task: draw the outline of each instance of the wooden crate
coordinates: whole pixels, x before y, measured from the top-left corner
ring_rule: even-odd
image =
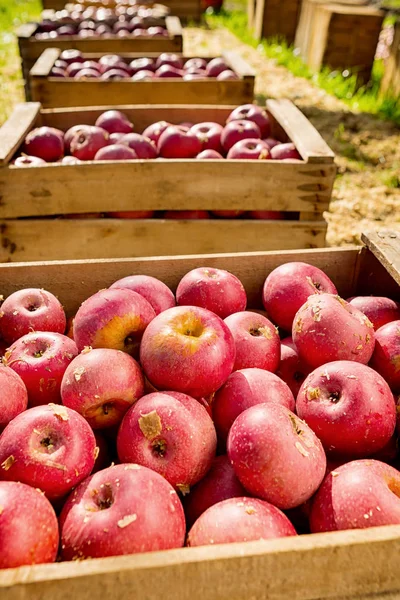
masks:
[[[145,81],[134,81],[126,79],[103,81],[99,79],[76,80],[72,78],[59,78],[50,76],[50,72],[61,51],[55,48],[49,48],[42,55],[31,70],[29,76],[30,99],[41,103],[44,108],[124,104],[235,104],[239,105],[253,101],[255,77],[253,69],[234,51],[225,51],[222,55],[230,66],[239,76],[238,80],[219,81],[215,78],[201,80],[185,81],[181,79],[157,79]],[[144,54],[122,54],[123,58],[129,61]],[[97,60],[102,54],[85,54],[87,60]],[[158,54],[146,53],[147,57],[157,57]],[[185,56],[185,60],[191,57]]]
[[[336,170],[333,153],[301,112],[289,100],[271,100],[266,103],[272,122],[272,133],[284,141],[290,138],[296,145],[304,161],[186,160],[157,160],[110,162],[88,162],[76,165],[51,164],[33,168],[16,168],[10,162],[30,128],[44,124],[65,130],[73,125],[83,123],[93,124],[102,110],[98,108],[41,110],[39,103],[20,104],[0,132],[0,261],[136,256],[317,247],[324,246],[327,225],[321,213],[328,208]],[[294,214],[297,219],[276,221],[231,219],[175,221],[159,219],[142,220],[96,219],[91,220],[61,219],[45,220],[48,215],[136,210],[271,210]],[[140,132],[151,123],[166,119],[173,123],[214,121],[224,124],[233,107],[187,106],[139,106],[135,107],[120,107],[134,122],[136,131]]]
[[[311,69],[318,71],[325,65],[333,69],[348,69],[358,75],[360,83],[366,82],[370,79],[374,58],[385,13],[372,5],[351,5],[344,2],[328,3],[323,0],[303,0],[301,14],[295,40],[295,45],[299,50],[301,56]]]
[[[165,19],[169,37],[150,38],[132,37],[123,38],[113,35],[107,37],[83,38],[76,36],[63,36],[53,40],[38,40],[34,36],[38,28],[38,23],[28,23],[19,27],[17,31],[18,42],[24,80],[28,80],[29,72],[37,60],[46,49],[56,47],[62,50],[74,48],[84,53],[91,53],[106,54],[110,53],[119,54],[154,52],[154,53],[169,52],[176,52],[181,53],[183,49],[182,27],[179,18],[175,16],[169,16]],[[30,99],[28,86],[26,86],[27,99]]]
[[[9,600],[90,600],[104,597],[110,600],[160,600],[160,595],[168,600],[346,600],[394,600],[400,598],[400,571],[398,567],[398,555],[400,551],[400,525],[376,528],[307,535],[271,540],[181,549],[135,555],[18,568],[0,571],[0,599]],[[0,265],[0,278],[4,297],[23,287],[44,287],[59,297],[69,315],[73,315],[83,300],[100,289],[107,287],[115,280],[131,274],[145,274],[160,278],[174,290],[185,273],[199,265],[230,270],[241,279],[246,290],[251,308],[260,306],[262,286],[266,277],[274,268],[288,261],[304,261],[323,269],[332,280],[343,297],[361,294],[389,295],[400,300],[400,236],[393,233],[380,233],[363,238],[368,247],[244,254],[114,260]]]
[[[393,42],[390,50],[390,54],[387,60],[381,85],[381,93],[387,93],[391,94],[395,97],[400,97],[400,20],[398,20],[395,25]]]
[[[276,37],[282,38],[286,40],[288,44],[292,44],[295,38],[295,34],[301,9],[301,0],[256,0],[255,5],[255,12],[252,23],[248,25],[253,29],[256,39]],[[248,15],[252,10],[250,5],[253,0],[249,0]]]

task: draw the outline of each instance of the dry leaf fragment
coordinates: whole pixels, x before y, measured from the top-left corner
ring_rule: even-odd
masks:
[[[2,468],[6,471],[8,471],[16,461],[15,457],[12,455],[10,455],[1,465]]]
[[[123,528],[127,527],[128,526],[132,523],[136,521],[137,517],[137,515],[135,514],[130,514],[132,515],[127,515],[121,519],[117,522],[118,527]]]
[[[256,511],[253,506],[248,506],[247,508],[246,506],[245,512],[250,515],[256,513]]]
[[[162,425],[161,420],[156,410],[154,410],[149,413],[142,415],[139,419],[139,425],[140,429],[145,437],[150,440],[156,437],[161,434],[162,429]]]
[[[176,486],[182,494],[184,496],[190,493],[190,485],[186,484],[177,484]]]
[[[308,457],[309,455],[309,453],[300,442],[297,441],[295,444],[295,446],[297,449],[303,456]]]
[[[57,418],[62,421],[67,421],[69,420],[69,416],[67,410],[64,406],[51,403],[50,402],[49,406]]]
[[[82,367],[77,367],[73,372],[74,377],[77,382],[79,382],[81,378],[85,371],[85,367],[81,366]]]

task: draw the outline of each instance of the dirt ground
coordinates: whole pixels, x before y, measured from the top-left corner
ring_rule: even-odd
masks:
[[[240,41],[227,30],[212,30],[189,28],[185,30],[185,53],[189,55],[203,54],[218,55],[225,49],[236,49],[256,70],[256,93],[260,102],[267,97],[279,98],[284,97],[292,99],[316,127],[335,153],[339,173],[335,185],[330,210],[325,216],[328,222],[328,232],[327,241],[329,245],[345,245],[359,243],[361,231],[388,229],[400,230],[400,129],[390,122],[381,120],[368,114],[351,112],[344,103],[315,86],[310,81],[296,77],[287,70]]]

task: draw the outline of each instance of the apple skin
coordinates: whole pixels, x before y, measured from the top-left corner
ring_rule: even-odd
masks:
[[[71,152],[70,151],[70,146],[71,142],[75,135],[82,132],[83,131],[90,131],[91,127],[93,126],[82,124],[81,125],[77,125],[73,126],[66,131],[64,135],[64,150],[66,154]],[[108,135],[107,131],[105,133]]]
[[[286,160],[290,159],[303,160],[293,143],[280,143],[271,148],[271,160]]]
[[[118,68],[113,69],[108,70],[100,76],[99,74],[100,79],[104,81],[108,80],[119,79],[127,79],[131,77],[127,70]],[[75,77],[76,79],[79,75],[79,72]]]
[[[35,156],[34,156],[22,155],[24,156],[20,156],[15,159],[14,164],[17,167],[34,167],[46,164],[46,163],[47,162],[42,159]]]
[[[133,160],[138,159],[137,153],[128,146],[121,143],[109,145],[100,149],[96,154],[94,158],[95,161],[106,160]]]
[[[184,65],[184,70],[187,71],[192,68],[205,70],[207,66],[207,62],[205,59],[199,58],[191,58],[186,61]]]
[[[109,110],[101,114],[96,121],[95,125],[104,129],[110,134],[113,133],[129,133],[133,131],[133,125],[125,114],[117,110]]]
[[[130,464],[123,464],[110,467],[93,475],[81,483],[72,493],[65,504],[60,516],[61,542],[62,559],[67,560],[82,558],[95,558],[178,548],[184,546],[185,536],[185,519],[183,509],[177,493],[163,477],[146,467]]]
[[[26,410],[28,403],[28,395],[26,387],[20,376],[15,371],[8,367],[0,365],[0,387],[1,391],[0,402],[0,434],[4,427],[19,414]]]
[[[229,498],[235,498],[246,495],[246,491],[237,478],[234,472],[227,455],[221,455],[214,458],[211,467],[205,476],[191,489],[189,494],[185,495],[183,499],[183,504],[186,517],[187,526],[191,527],[194,523],[209,507]]]
[[[336,360],[347,360],[367,364],[371,358],[375,343],[375,335],[372,324],[365,315],[338,296],[324,293],[310,296],[307,301],[296,314],[293,322],[292,337],[299,355],[310,367],[315,368]]]
[[[83,302],[74,319],[74,338],[80,352],[87,346],[94,348],[110,348],[124,351],[135,356],[138,352],[141,339],[146,328],[156,315],[150,303],[141,295],[129,289],[106,289],[96,293]]]
[[[230,70],[230,67],[228,66],[223,58],[218,57],[209,61],[206,69],[207,77],[214,78],[224,71],[229,70]]]
[[[62,497],[92,472],[97,452],[94,434],[85,419],[76,412],[64,406],[50,404],[31,408],[17,416],[7,426],[0,437],[0,479],[25,483],[43,491],[49,500],[54,500]]]
[[[194,306],[177,306],[161,313],[148,326],[143,336],[140,349],[140,362],[147,378],[157,389],[178,391],[196,398],[205,397],[214,392],[225,382],[232,371],[235,358],[235,347],[233,338],[226,324],[215,314],[205,309]]]
[[[211,211],[213,215],[222,218],[238,218],[238,217],[243,215],[247,211],[241,210],[213,210],[215,211]]]
[[[154,211],[114,211],[105,213],[105,216],[109,218],[126,219],[148,219],[154,217]]]
[[[144,69],[135,73],[132,77],[132,81],[148,81],[154,79],[155,75],[153,71],[149,70],[144,70]]]
[[[0,504],[1,508],[0,521],[0,569],[16,568],[20,566],[54,562],[57,556],[59,541],[58,521],[53,508],[49,502],[40,491],[22,483],[0,481]]]
[[[249,211],[248,215],[251,219],[262,220],[284,220],[285,218],[285,214],[284,212],[276,211]]]
[[[181,211],[171,210],[165,212],[164,217],[166,219],[180,219],[184,220],[201,219],[209,219],[210,217],[208,211],[200,210],[183,210]],[[209,150],[205,152],[210,152]],[[199,158],[199,154],[197,158]]]
[[[119,350],[100,348],[85,352],[76,357],[69,365],[64,374],[61,385],[61,397],[64,405],[75,410],[84,417],[93,429],[101,429],[119,424],[127,411],[144,393],[144,379],[139,365],[131,356]]]
[[[281,340],[281,351],[279,367],[276,373],[290,388],[295,398],[296,398],[304,381],[311,371],[310,367],[301,359],[293,342],[292,337],[287,337]]]
[[[241,139],[231,147],[227,155],[227,159],[236,159],[259,160],[267,160],[271,158],[268,146],[261,139]]]
[[[274,325],[266,318],[261,315],[247,311],[242,311],[232,314],[224,319],[232,334],[235,342],[236,352],[236,358],[234,366],[234,371],[254,367],[267,370],[275,373],[280,363],[280,338]]]
[[[238,416],[250,407],[260,404],[271,402],[279,403],[291,410],[295,411],[295,400],[288,386],[276,375],[263,369],[255,368],[248,368],[232,372],[221,388],[215,394],[211,404],[214,423],[217,431],[218,437],[222,442],[226,442],[231,427]]]
[[[171,124],[165,121],[160,121],[150,125],[143,131],[142,135],[147,138],[148,138],[155,143],[156,147],[158,146],[158,141],[162,134]]]
[[[204,267],[199,267],[188,272],[181,280],[178,285],[176,292],[176,300],[178,305],[183,306],[198,306],[207,309],[211,311],[223,319],[234,313],[245,310],[247,302],[247,296],[244,287],[238,278],[234,275],[226,270]]]
[[[161,281],[157,278],[145,275],[131,275],[133,276],[128,276],[114,282],[110,287],[110,289],[129,289],[143,296],[150,304],[157,315],[166,310],[175,306],[176,304],[174,295],[170,289]]]
[[[135,133],[131,133],[123,136],[119,143],[128,145],[136,154],[139,159],[154,159],[158,156],[156,148],[152,141],[139,134]]]
[[[373,325],[375,331],[390,322],[400,320],[400,304],[386,297],[365,296],[351,297],[347,300],[351,305],[355,307],[366,315]]]
[[[237,74],[233,71],[229,69],[222,72],[217,76],[217,80],[219,81],[234,80],[238,80],[239,78]]]
[[[297,535],[296,531],[287,517],[277,508],[271,504],[259,499],[244,496],[228,499],[213,505],[201,515],[190,530],[188,536],[187,545],[191,547],[251,541],[255,540],[270,539]]]
[[[310,516],[310,526],[313,533],[351,529],[360,529],[379,526],[400,524],[400,501],[399,497],[400,483],[400,474],[398,470],[382,462],[370,459],[349,462],[339,467],[327,475],[313,501]]]
[[[30,156],[35,156],[47,162],[56,162],[64,156],[64,144],[63,139],[64,135],[62,131],[51,127],[44,126],[34,129],[29,132],[24,141],[23,150],[24,153]]]
[[[201,143],[201,152],[205,150],[214,150],[220,154],[222,153],[221,136],[223,128],[220,124],[212,122],[204,122],[193,125],[190,130],[193,133],[197,136]]]
[[[195,158],[201,151],[201,143],[197,136],[189,131],[186,131],[183,127],[171,125],[165,129],[159,138],[157,148],[159,156],[163,158]]]
[[[154,76],[156,78],[182,78],[182,71],[170,65],[165,64],[160,67],[155,71]]]
[[[251,121],[243,120],[236,120],[228,123],[224,128],[221,135],[221,139],[222,147],[227,154],[231,148],[239,141],[245,139],[261,139],[261,133],[259,127]]]
[[[327,452],[354,458],[363,458],[379,451],[389,442],[395,430],[396,422],[396,406],[389,386],[381,376],[368,366],[352,361],[335,361],[318,368],[308,375],[299,392],[296,402],[296,412],[316,433]]]
[[[156,69],[155,63],[154,59],[150,58],[137,58],[139,59],[135,59],[130,62],[130,68],[132,69],[133,73],[134,74],[140,71],[144,70],[153,71],[153,73]]]
[[[195,399],[185,394],[174,392],[156,392],[142,397],[126,414],[119,429],[117,442],[118,459],[123,463],[134,463],[148,467],[162,475],[173,487],[186,493],[188,489],[204,477],[210,468],[216,452],[217,438],[212,420],[203,406]]]
[[[196,158],[201,160],[208,159],[223,159],[223,156],[219,153],[214,150],[204,150],[198,154]]]
[[[29,407],[51,403],[61,403],[60,390],[62,378],[66,369],[70,363],[78,354],[78,350],[74,341],[62,334],[50,332],[32,332],[22,337],[12,344],[5,354],[4,361],[8,366],[20,376],[26,387],[28,395]]]
[[[246,104],[238,107],[234,109],[228,117],[227,122],[230,122],[236,120],[247,120],[252,121],[257,124],[260,130],[262,138],[268,138],[271,133],[271,126],[269,117],[267,112],[262,108],[256,105],[252,104]]]
[[[291,332],[294,316],[300,308],[307,300],[310,295],[315,294],[325,293],[337,294],[337,290],[333,283],[325,273],[316,267],[302,262],[289,262],[278,267],[271,272],[266,278],[263,289],[263,304],[269,316],[273,322],[286,331]]]
[[[394,393],[400,393],[400,320],[396,320],[388,323],[375,332],[375,348],[369,365],[378,372],[387,382]]]
[[[70,142],[70,151],[72,156],[80,160],[93,160],[99,150],[109,145],[109,134],[102,128],[92,126],[94,127],[87,127],[74,134]]]
[[[59,60],[61,60],[68,64],[70,64],[74,62],[82,62],[86,61],[82,54],[79,50],[72,49],[68,49],[61,52],[60,57],[59,55]],[[100,64],[102,60],[103,59],[100,59]]]
[[[232,426],[228,437],[227,452],[235,473],[243,485],[251,494],[267,501],[282,509],[289,509],[300,505],[310,498],[319,487],[324,477],[326,468],[326,457],[321,443],[309,426],[284,406],[273,402],[261,404],[249,408],[239,415]]]
[[[155,65],[157,69],[165,65],[171,66],[177,69],[183,69],[183,60],[179,55],[171,53],[161,53],[156,60]]]

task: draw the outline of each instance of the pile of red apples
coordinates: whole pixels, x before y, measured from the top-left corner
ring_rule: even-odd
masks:
[[[183,275],[174,294],[161,280],[145,275],[130,275],[87,298],[68,321],[59,299],[44,289],[22,289],[7,297],[1,305],[0,328],[4,354],[0,376],[0,568],[63,560],[74,560],[197,546],[294,536],[299,534],[400,524],[400,477],[397,447],[396,410],[400,388],[400,305],[386,297],[339,298],[334,283],[319,268],[296,261],[277,268],[266,277],[259,304],[265,310],[249,307],[245,289],[235,274],[215,268],[199,267]]]
[[[129,62],[119,55],[115,54],[104,55],[97,60],[86,60],[80,51],[73,49],[63,51],[51,70],[50,77],[81,79],[148,81],[156,79],[181,79],[185,81],[191,81],[215,78],[220,81],[239,80],[238,76],[222,57],[217,57],[208,61],[204,58],[195,58],[185,59],[180,55],[172,53],[164,53],[156,58],[143,57],[134,59]]]

